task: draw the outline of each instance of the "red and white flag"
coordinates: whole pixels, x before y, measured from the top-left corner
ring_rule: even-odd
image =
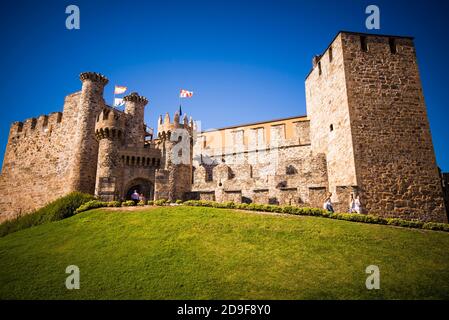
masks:
[[[183,89],[180,90],[180,96],[178,97],[183,98],[189,98],[193,96],[193,92],[192,91],[188,91]]]
[[[119,86],[115,85],[114,94],[121,94],[125,92],[126,92],[127,88],[128,87],[123,86]]]

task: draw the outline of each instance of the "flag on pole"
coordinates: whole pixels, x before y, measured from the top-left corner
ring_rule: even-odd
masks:
[[[126,92],[127,88],[128,87],[123,86],[119,86],[115,85],[114,94],[121,94],[125,92]]]
[[[193,96],[193,92],[192,91],[188,91],[183,89],[180,90],[180,96],[178,97],[183,98],[189,98]]]
[[[114,98],[114,107],[116,107],[123,106],[125,103],[123,99],[121,98]]]

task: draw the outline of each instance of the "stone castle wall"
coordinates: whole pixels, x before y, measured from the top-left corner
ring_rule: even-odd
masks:
[[[37,119],[33,118],[29,119],[24,122],[15,122],[11,127],[0,180],[0,221],[12,218],[18,214],[27,213],[71,191],[70,177],[73,169],[73,163],[71,155],[75,146],[72,142],[77,134],[76,127],[76,115],[80,92],[66,96],[63,113],[57,112],[47,115],[41,116]]]
[[[316,58],[314,68],[306,78],[306,90],[307,112],[310,119],[310,133],[312,148],[315,152],[324,153],[326,157],[329,181],[328,185],[329,191],[333,193],[332,202],[349,203],[349,195],[337,195],[337,188],[355,186],[357,185],[354,157],[352,134],[350,123],[349,110],[347,95],[347,87],[345,79],[345,68],[342,44],[340,34],[322,56]]]
[[[14,122],[11,127],[0,179],[0,222],[20,215],[29,213],[72,191],[79,191],[96,195],[105,200],[114,200],[125,199],[130,188],[138,187],[148,197],[154,197],[155,170],[160,167],[161,153],[153,141],[145,141],[145,132],[143,120],[143,109],[146,99],[133,93],[127,98],[128,109],[141,108],[137,115],[116,110],[107,106],[103,99],[103,89],[107,82],[105,77],[96,73],[82,73],[80,77],[82,84],[82,91],[66,96],[63,111],[29,119],[24,122]],[[138,142],[127,145],[126,141]],[[128,131],[131,139],[126,139]],[[134,118],[140,116],[139,122]]]
[[[308,132],[308,122],[304,121],[298,124],[295,136],[290,139],[285,139],[273,135],[271,143],[262,149],[247,147],[240,152],[211,155],[203,154],[201,150],[195,149],[194,159],[208,159],[203,162],[199,161],[194,167],[194,177],[192,189],[197,198],[207,200],[243,202],[250,203],[280,204],[321,206],[327,189],[327,171],[324,154],[314,154],[309,143]],[[316,196],[319,189],[320,195]],[[303,140],[303,144],[297,143]]]
[[[359,186],[363,192],[366,210],[372,214],[433,221],[447,222],[442,192],[430,131],[418,68],[415,49],[412,39],[381,36],[365,36],[347,33],[342,35],[345,68],[356,169]],[[361,47],[362,41],[366,41],[366,51]]]

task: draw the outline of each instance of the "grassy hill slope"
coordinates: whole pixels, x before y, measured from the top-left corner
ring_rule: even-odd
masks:
[[[373,225],[311,217],[279,216],[210,208],[180,206],[170,207],[146,208],[134,211],[101,209],[86,212],[61,221],[50,223],[14,233],[0,239],[0,299],[418,299],[449,299],[449,234],[440,232],[408,229],[379,225]],[[82,287],[78,290],[65,289],[66,269],[67,265],[77,265],[80,269]],[[366,277],[365,268],[370,265],[380,266],[380,290],[367,290],[365,286]]]

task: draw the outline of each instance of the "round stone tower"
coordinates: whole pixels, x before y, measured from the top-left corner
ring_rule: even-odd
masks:
[[[120,161],[120,149],[123,142],[125,121],[123,115],[119,111],[109,108],[105,108],[98,116],[96,120],[95,131],[95,136],[99,143],[98,152],[97,173],[96,178],[95,195],[106,201],[118,200],[119,196],[119,192],[122,181],[122,165]]]
[[[159,116],[158,128],[159,147],[161,151],[162,168],[157,170],[155,188],[155,199],[166,199],[173,201],[180,199],[182,200],[186,198],[186,193],[191,191],[192,177],[192,143],[193,121],[189,122],[186,115],[185,115],[181,124],[179,114],[175,113],[173,122],[170,122],[170,117],[168,113],[165,115],[164,122]]]
[[[140,146],[144,145],[145,139],[144,114],[144,108],[148,102],[147,98],[141,96],[136,92],[131,93],[131,94],[124,97],[125,105],[125,114],[130,115],[127,117],[126,130],[126,144],[129,146]]]
[[[94,193],[96,177],[96,168],[94,164],[97,162],[98,154],[98,143],[95,138],[94,132],[96,117],[101,111],[105,105],[103,94],[104,88],[108,81],[106,77],[98,73],[90,72],[85,72],[80,74],[80,79],[82,82],[82,88],[79,102],[77,108],[77,116],[76,121],[73,125],[73,130],[77,130],[74,138],[73,163],[72,172],[70,181],[71,189],[72,190],[93,194]]]

